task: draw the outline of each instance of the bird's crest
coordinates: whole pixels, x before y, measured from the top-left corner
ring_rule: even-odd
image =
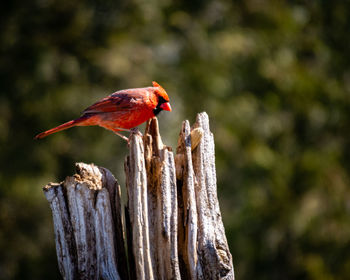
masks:
[[[159,95],[160,96],[164,98],[164,100],[168,102],[169,100],[169,98],[164,88],[157,83],[158,82],[153,81],[152,84],[154,85],[152,86],[157,88],[157,92]]]

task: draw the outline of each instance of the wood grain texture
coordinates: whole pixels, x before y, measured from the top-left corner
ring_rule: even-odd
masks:
[[[108,189],[106,184],[110,183],[115,184],[116,180],[104,179],[104,173],[96,166],[79,163],[75,165],[78,173],[71,177],[67,177],[65,181],[61,184],[49,184],[44,188],[44,192],[50,204],[52,210],[53,216],[57,254],[60,272],[64,279],[120,279],[116,264],[115,251],[115,245],[113,231],[112,209]]]
[[[130,137],[130,154],[125,162],[126,182],[128,194],[128,208],[132,235],[127,237],[132,240],[132,251],[134,258],[136,273],[136,279],[144,280],[149,279],[154,279],[152,264],[150,253],[150,245],[148,227],[149,227],[148,216],[147,185],[147,179],[144,158],[144,150],[142,138],[138,133],[133,133]]]
[[[196,123],[191,128],[188,121],[184,121],[180,132],[175,157],[171,148],[164,145],[160,136],[157,118],[149,119],[144,136],[137,129],[131,132],[129,146],[129,154],[125,160],[124,165],[126,178],[127,202],[125,209],[121,199],[121,188],[111,172],[104,168],[81,163],[76,164],[77,173],[60,184],[49,184],[43,189],[52,210],[59,270],[64,279],[139,279],[143,280],[162,279],[234,279],[233,265],[226,238],[217,196],[214,137],[209,128],[209,118],[205,112],[197,115]]]
[[[159,134],[158,120],[154,117],[147,125],[144,137],[145,151],[146,149],[145,160],[147,169],[148,185],[148,197],[150,224],[149,232],[154,245],[151,249],[153,257],[153,266],[155,271],[156,279],[181,279],[180,274],[178,260],[177,221],[177,212],[178,208],[177,203],[176,180],[174,156],[170,148],[164,145]]]
[[[54,227],[55,238],[56,246],[56,251],[58,262],[59,271],[64,279],[76,279],[78,275],[76,259],[76,249],[75,245],[72,225],[70,220],[69,215],[68,209],[64,192],[65,192],[64,186],[61,184],[50,184],[44,187],[44,192],[47,199],[50,205],[52,212]]]
[[[126,251],[125,242],[126,237],[125,234],[125,228],[123,216],[124,215],[123,208],[121,193],[121,188],[117,181],[109,170],[105,168],[101,167],[99,169],[102,174],[103,186],[105,186],[108,191],[111,204],[112,218],[114,226],[113,232],[114,236],[113,236],[115,244],[115,255],[118,269],[121,279],[129,279],[127,255]]]
[[[181,257],[184,265],[182,267],[182,275],[184,279],[196,279],[202,274],[200,264],[198,261],[197,247],[198,229],[197,209],[196,205],[194,185],[195,176],[192,163],[191,144],[191,133],[190,126],[188,121],[184,121],[182,127],[179,137],[178,142],[176,161],[176,167],[178,172],[177,177],[178,191],[179,189],[178,198],[181,201],[182,209],[180,217],[182,230],[178,232],[181,239],[181,244],[179,244],[179,249],[181,252]]]
[[[195,192],[198,216],[198,249],[199,259],[202,269],[202,275],[198,278],[209,279],[234,279],[234,274],[232,262],[232,257],[228,246],[218,201],[217,194],[216,169],[215,164],[215,151],[214,138],[209,127],[209,117],[205,112],[197,115],[196,123],[194,124],[193,129],[199,127],[203,129],[203,135],[199,144],[192,154],[193,160],[193,167],[195,175]]]

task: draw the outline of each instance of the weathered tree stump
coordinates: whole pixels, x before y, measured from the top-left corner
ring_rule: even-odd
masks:
[[[206,113],[200,113],[191,130],[188,120],[184,122],[180,134],[175,158],[171,148],[164,145],[159,134],[157,118],[148,121],[144,137],[137,131],[132,132],[130,139],[130,152],[125,161],[126,185],[128,199],[124,214],[121,198],[120,185],[107,169],[82,163],[76,163],[77,174],[58,184],[50,184],[44,187],[44,192],[52,210],[59,270],[64,279],[228,279],[234,279],[234,271],[221,217],[217,195],[214,144],[214,138],[209,129],[209,120]]]

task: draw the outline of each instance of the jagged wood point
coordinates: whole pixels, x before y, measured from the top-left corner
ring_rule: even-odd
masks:
[[[226,238],[217,196],[214,144],[214,138],[209,128],[209,119],[207,113],[200,113],[191,129],[189,121],[184,121],[180,133],[175,157],[171,148],[164,145],[159,133],[158,120],[154,118],[148,121],[144,135],[134,129],[130,137],[129,154],[125,160],[124,167],[126,176],[127,202],[124,210],[121,198],[121,188],[111,172],[104,168],[90,164],[76,163],[77,173],[59,184],[50,184],[44,187],[44,192],[52,211],[59,271],[64,279],[135,279],[139,280],[166,279],[234,279],[232,259]]]

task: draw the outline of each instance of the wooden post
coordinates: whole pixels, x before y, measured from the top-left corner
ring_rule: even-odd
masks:
[[[157,118],[148,121],[144,137],[136,130],[130,135],[130,152],[125,161],[126,186],[128,198],[124,217],[119,184],[107,169],[82,163],[75,164],[78,173],[59,184],[50,184],[44,187],[44,192],[52,210],[58,263],[61,274],[64,279],[180,279],[234,279],[234,271],[221,217],[217,195],[214,146],[214,138],[209,129],[209,120],[206,112],[197,115],[196,122],[191,129],[188,121],[183,122],[175,157],[171,148],[164,145],[160,137]]]

